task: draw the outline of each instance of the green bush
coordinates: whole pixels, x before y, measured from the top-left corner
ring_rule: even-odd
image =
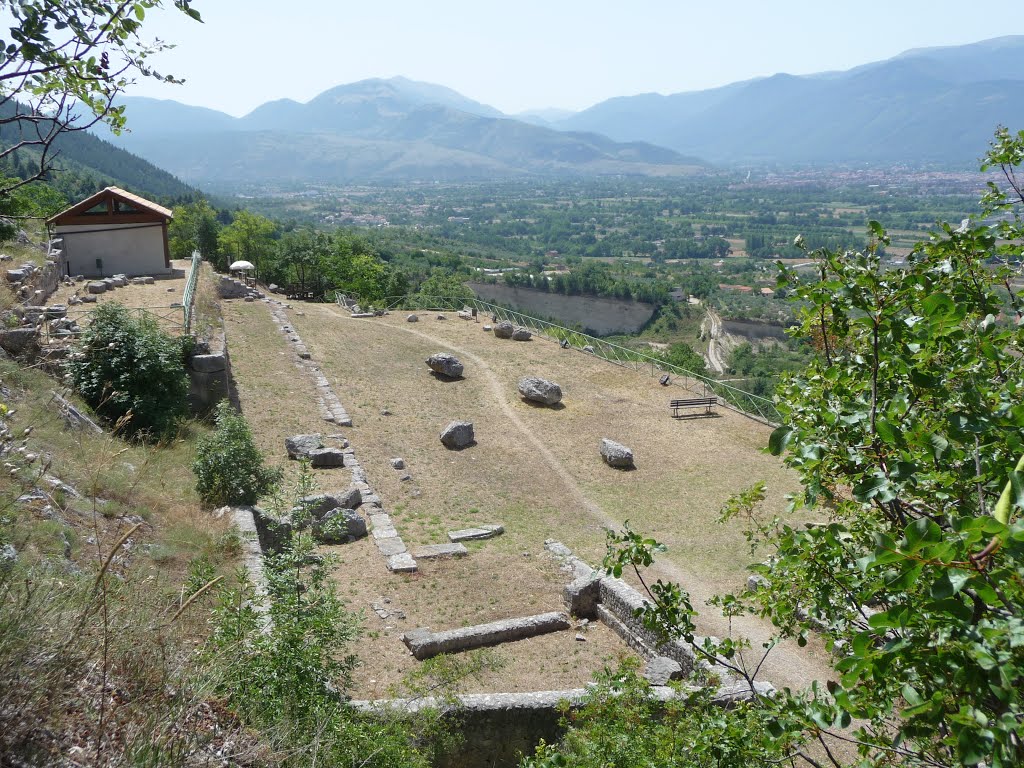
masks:
[[[188,379],[184,369],[182,341],[163,333],[154,317],[147,314],[135,315],[117,302],[100,304],[91,314],[91,323],[85,332],[80,349],[66,364],[73,386],[99,415],[118,426],[126,435],[159,438],[169,433],[187,410]]]
[[[197,446],[197,455],[191,467],[197,478],[196,488],[204,502],[215,506],[227,504],[253,504],[261,497],[266,495],[281,478],[280,470],[263,466],[263,457],[255,445],[247,423],[225,400],[217,406],[215,418],[216,429],[213,433],[201,439]]]

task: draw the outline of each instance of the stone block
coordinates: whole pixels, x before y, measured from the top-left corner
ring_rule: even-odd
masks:
[[[32,328],[16,328],[0,331],[0,349],[14,356],[30,355],[38,351],[38,340],[36,330]]]
[[[200,372],[217,372],[226,370],[226,361],[223,354],[200,354],[192,357],[190,363],[192,370]]]
[[[463,557],[467,555],[468,551],[464,545],[457,543],[451,543],[447,544],[440,544],[426,545],[418,548],[412,552],[413,557],[420,559],[434,559],[450,557]]]
[[[670,681],[683,679],[684,676],[682,666],[676,661],[667,657],[661,656],[655,656],[647,662],[644,673],[644,677],[649,681],[651,685],[660,686],[667,685]]]
[[[450,531],[446,534],[451,542],[457,542],[490,539],[502,534],[504,531],[503,525],[485,525],[477,527]]]
[[[402,640],[419,661],[444,653],[451,653],[520,640],[570,628],[571,622],[566,614],[559,612],[552,612],[531,616],[504,620],[440,632],[432,632],[426,627],[403,634]]]
[[[310,453],[311,466],[314,468],[339,468],[344,466],[344,454],[342,449],[334,448],[324,448],[315,450]]]
[[[310,458],[312,452],[323,447],[322,434],[303,434],[301,435],[294,435],[285,439],[285,447],[290,459],[306,459]]]
[[[395,555],[399,555],[407,552],[407,548],[403,540],[399,536],[385,538],[375,539],[374,542],[380,553],[386,557],[390,557]]]
[[[596,574],[575,579],[563,588],[563,599],[567,609],[571,614],[580,618],[597,619],[597,606],[600,600],[601,592],[601,577]]]
[[[94,281],[87,283],[86,290],[91,294],[101,294],[106,292],[109,287],[107,283],[102,281]]]
[[[407,552],[394,555],[387,558],[387,567],[389,571],[396,573],[413,573],[417,571],[417,566],[415,560]]]
[[[362,494],[359,488],[354,487],[350,487],[340,491],[331,492],[330,496],[336,501],[336,506],[340,508],[355,509],[359,507],[363,502]]]

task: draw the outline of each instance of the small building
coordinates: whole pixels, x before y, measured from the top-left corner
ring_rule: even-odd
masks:
[[[62,238],[69,276],[103,277],[121,274],[128,276],[168,274],[171,270],[168,236],[168,224],[173,217],[172,211],[117,187],[108,187],[52,217],[46,222],[51,238]]]

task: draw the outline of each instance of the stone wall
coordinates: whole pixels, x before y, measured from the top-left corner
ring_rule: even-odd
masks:
[[[228,397],[230,385],[230,362],[225,331],[223,327],[213,333],[206,349],[190,358],[187,368],[190,385],[188,399],[191,412],[195,415],[205,415],[221,400]]]
[[[512,306],[525,313],[542,319],[553,318],[562,324],[571,327],[579,326],[586,332],[599,336],[617,333],[633,333],[639,331],[652,317],[656,309],[654,305],[636,301],[586,296],[569,296],[526,288],[512,287],[502,284],[468,283],[469,287],[482,299]]]

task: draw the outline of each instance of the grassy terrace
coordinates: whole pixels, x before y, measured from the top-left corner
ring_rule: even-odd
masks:
[[[721,527],[714,523],[726,498],[760,479],[769,483],[768,512],[785,514],[785,493],[796,489],[795,479],[762,451],[769,429],[723,408],[715,418],[672,421],[666,391],[653,379],[545,341],[521,343],[498,340],[474,323],[423,312],[419,324],[406,324],[404,313],[368,320],[354,320],[331,305],[301,305],[291,310],[291,319],[355,422],[344,431],[409,545],[443,542],[448,529],[498,521],[507,527],[504,537],[476,545],[463,561],[421,562],[421,572],[411,577],[390,576],[370,540],[333,549],[340,559],[334,575],[351,608],[368,610],[357,695],[382,695],[412,663],[398,639],[401,631],[423,625],[441,629],[559,608],[563,576],[543,554],[543,540],[557,537],[596,565],[604,553],[604,527],[629,521],[634,528],[658,537],[671,546],[660,575],[679,579],[692,591],[697,605],[714,592],[742,586],[749,557],[739,524]],[[301,374],[263,305],[231,302],[224,308],[234,373],[244,411],[265,453],[284,465],[283,440],[289,433],[334,430],[318,419],[312,383]],[[476,690],[525,690],[580,685],[609,658],[625,651],[602,627],[593,627],[582,644],[568,632],[500,649],[508,666],[470,686]],[[536,408],[521,401],[515,387],[518,376],[537,374],[559,382],[564,392],[563,409]],[[473,420],[478,444],[462,452],[449,452],[439,443],[438,433],[451,419]],[[597,450],[603,436],[633,447],[639,469],[624,473],[604,467]],[[424,359],[437,350],[454,352],[467,367],[464,380],[444,383],[429,374]],[[369,610],[369,603],[387,596],[408,618],[381,621]],[[790,669],[783,652],[774,676],[780,682],[799,682],[802,672]],[[346,483],[349,475],[320,471],[317,479],[325,490]],[[387,461],[403,456],[414,480],[403,483]],[[723,635],[729,628],[710,616],[704,630]]]

